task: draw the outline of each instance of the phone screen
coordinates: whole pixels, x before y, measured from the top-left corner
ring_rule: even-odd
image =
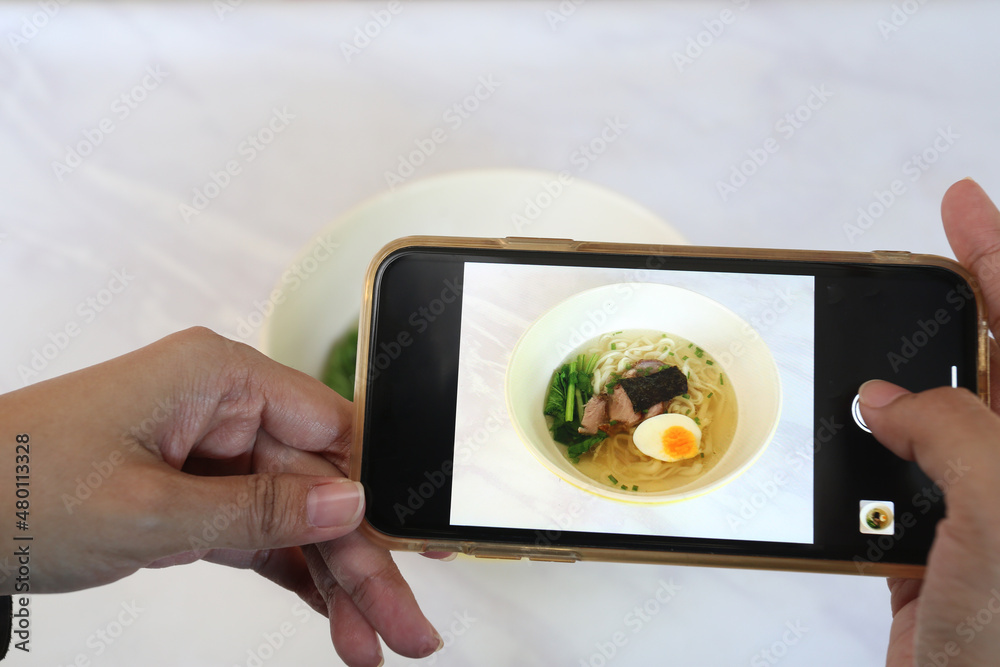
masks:
[[[857,386],[877,376],[916,390],[945,385],[975,387],[977,319],[972,291],[959,275],[934,267],[518,251],[421,249],[399,252],[385,261],[376,279],[362,472],[370,493],[368,520],[388,535],[504,542],[540,547],[583,546],[854,561],[861,574],[871,563],[923,564],[943,508],[941,489],[950,480],[929,480],[917,467],[887,452],[868,432],[857,408]]]
[[[552,531],[570,529],[604,533],[769,541],[808,544],[814,543],[814,482],[811,462],[813,441],[815,279],[811,276],[665,271],[638,276],[634,269],[467,263],[464,272],[464,294],[459,350],[455,445],[450,520],[452,524]],[[523,441],[513,420],[535,416],[508,414],[506,393],[535,392],[530,404],[542,415],[546,396],[538,396],[560,365],[589,350],[607,357],[613,369],[627,375],[630,360],[658,360],[683,370],[689,389],[670,402],[691,432],[693,419],[704,443],[719,431],[710,452],[698,451],[697,461],[638,460],[629,466],[627,441],[580,477],[559,476],[535,459],[546,455]],[[568,321],[553,323],[538,342],[555,349],[556,364],[538,368],[539,384],[512,378],[519,386],[506,385],[512,355],[538,351],[516,348],[528,329],[556,306],[574,298],[582,301]],[[760,420],[753,410],[764,410],[767,423],[750,426],[755,443],[733,443],[745,421]],[[717,484],[703,485],[700,481],[720,465],[746,466],[745,474],[713,476]],[[770,350],[776,372],[763,366],[769,360],[753,354],[756,345]],[[620,432],[595,445],[605,449],[628,436]],[[766,401],[739,394],[745,390],[771,393]],[[668,502],[648,502],[647,493],[664,498]],[[489,446],[478,445],[488,434]],[[523,438],[546,436],[540,431]]]

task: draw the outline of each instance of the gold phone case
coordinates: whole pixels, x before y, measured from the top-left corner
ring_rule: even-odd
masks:
[[[368,332],[372,327],[374,283],[378,268],[389,255],[403,248],[500,249],[659,256],[802,261],[817,263],[930,266],[950,270],[966,280],[974,292],[978,319],[977,390],[981,399],[989,404],[989,370],[988,327],[985,307],[977,281],[966,269],[953,260],[935,255],[913,254],[902,251],[848,252],[606,243],[542,238],[479,238],[414,236],[399,239],[385,246],[371,261],[366,276],[360,317],[355,390],[355,429],[350,479],[360,480],[369,348]],[[707,566],[853,574],[861,573],[853,561],[674,552],[581,547],[542,547],[529,544],[519,545],[478,541],[401,538],[384,534],[370,525],[366,519],[360,528],[369,540],[388,549],[419,552],[436,551],[460,552],[477,557],[562,562],[571,562],[587,560],[618,562]],[[919,578],[923,576],[924,566],[866,562],[863,573],[868,575]]]

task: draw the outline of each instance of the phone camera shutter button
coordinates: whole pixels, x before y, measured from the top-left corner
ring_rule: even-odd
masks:
[[[854,420],[860,428],[866,432],[871,433],[870,429],[865,422],[860,411],[860,396],[856,395],[852,403],[851,413]]]

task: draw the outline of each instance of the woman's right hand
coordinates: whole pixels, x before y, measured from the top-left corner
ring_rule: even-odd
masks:
[[[995,665],[1000,659],[1000,469],[1000,418],[968,390],[945,387],[913,394],[889,382],[875,380],[862,385],[860,392],[863,417],[877,439],[902,458],[915,461],[945,494],[946,516],[938,524],[923,579],[889,579],[893,617],[887,661],[889,667]]]
[[[946,516],[938,523],[923,580],[889,578],[893,618],[887,657],[888,667],[918,666],[951,667],[1000,664],[1000,415],[1000,372],[996,340],[991,339],[992,410],[968,390],[945,387],[914,394],[885,381],[865,382],[860,389],[862,415],[878,440],[904,459],[915,461],[945,494]],[[952,185],[942,202],[942,216],[948,237],[959,261],[975,275],[991,315],[990,327],[995,336],[1000,333],[1000,213],[977,183],[967,179]]]

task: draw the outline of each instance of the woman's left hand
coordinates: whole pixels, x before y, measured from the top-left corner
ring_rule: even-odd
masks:
[[[314,379],[268,359],[251,348],[198,328],[176,334],[122,357],[0,396],[0,435],[13,453],[15,442],[24,441],[16,463],[31,482],[26,524],[32,536],[30,592],[63,592],[97,586],[125,577],[140,568],[179,564],[202,559],[253,570],[297,593],[315,609],[331,616],[333,643],[349,665],[377,665],[382,660],[377,634],[398,654],[423,658],[439,648],[442,640],[422,613],[389,554],[355,532],[365,508],[361,485],[346,479],[353,418],[352,405]],[[12,474],[0,486],[0,511],[11,517],[18,511]],[[13,593],[13,576],[0,584]]]

